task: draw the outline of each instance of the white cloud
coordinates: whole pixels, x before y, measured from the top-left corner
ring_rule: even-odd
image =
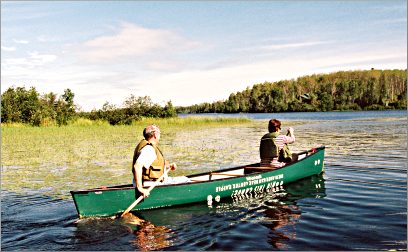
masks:
[[[40,54],[37,52],[31,52],[33,53],[29,53],[29,59],[34,66],[43,65],[49,63],[50,63],[56,60],[57,56],[56,55],[48,54]]]
[[[13,39],[14,42],[18,44],[27,44],[30,42],[26,40],[21,40]]]
[[[176,71],[180,70],[181,66],[186,65],[180,62],[168,61],[159,60],[161,61],[152,61],[146,64],[146,67],[152,70],[158,71],[169,72]]]
[[[41,35],[37,36],[35,40],[42,43],[51,42],[51,43],[54,42],[59,42],[63,39],[56,37],[58,36],[44,35]]]
[[[42,66],[44,65],[55,61],[57,57],[56,55],[48,54],[40,54],[37,52],[30,52],[27,57],[12,58],[8,58],[2,59],[2,67],[1,67],[4,74],[11,75],[19,75],[16,73],[24,73],[24,70]]]
[[[308,47],[325,44],[332,43],[329,41],[315,41],[311,42],[294,43],[276,44],[264,46],[262,46],[261,49],[272,50],[278,50],[287,49],[292,48],[290,49],[297,48],[301,48]]]
[[[172,31],[161,29],[150,29],[128,23],[123,23],[120,28],[120,31],[116,34],[108,36],[103,36],[87,41],[81,46],[80,53],[83,58],[88,60],[97,62],[104,61],[122,59],[126,59],[144,56],[148,54],[155,54],[159,55],[165,53],[171,54],[177,51],[189,50],[199,45],[198,43],[189,40]]]
[[[1,45],[1,50],[6,51],[10,51],[8,52],[12,51],[15,51],[17,49],[14,47],[8,47]]]

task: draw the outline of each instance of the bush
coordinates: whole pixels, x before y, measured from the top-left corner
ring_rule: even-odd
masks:
[[[106,126],[110,125],[107,121],[101,120],[92,120],[85,118],[83,118],[81,117],[69,122],[68,125],[73,126],[101,126],[105,125]]]
[[[375,104],[368,106],[363,109],[365,110],[384,110],[385,108],[384,106],[376,104]]]

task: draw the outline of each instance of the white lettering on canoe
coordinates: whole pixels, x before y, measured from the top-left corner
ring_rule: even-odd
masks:
[[[232,188],[235,189],[236,189],[248,186],[249,184],[249,182],[247,181],[245,182],[244,182],[232,184]]]
[[[232,189],[232,185],[230,184],[227,185],[219,186],[216,187],[216,192],[220,192],[228,190],[231,190]]]
[[[260,191],[265,189],[265,187],[268,188],[276,186],[284,184],[283,183],[283,179],[284,175],[283,174],[280,174],[263,178],[262,175],[258,175],[249,177],[245,177],[247,181],[236,183],[222,185],[215,188],[215,192],[222,192],[226,191],[233,190],[232,196],[234,194],[242,194],[243,192],[238,189],[250,186],[251,187],[251,191],[260,192]]]
[[[262,175],[258,175],[256,176],[246,177],[246,180],[249,181],[262,178]]]

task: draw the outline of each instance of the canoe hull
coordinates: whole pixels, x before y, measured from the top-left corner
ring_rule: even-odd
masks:
[[[324,169],[324,146],[309,152],[310,154],[301,160],[297,162],[278,169],[266,171],[256,168],[259,164],[214,171],[214,174],[219,174],[224,173],[228,175],[223,178],[218,179],[215,175],[211,178],[210,173],[205,173],[188,176],[191,179],[207,177],[212,180],[205,179],[200,182],[158,186],[150,192],[150,196],[137,205],[132,211],[187,204],[197,202],[206,202],[210,204],[214,201],[218,201],[226,197],[233,197],[248,194],[259,193],[280,188],[284,185],[313,175],[322,173]],[[97,216],[110,216],[119,214],[125,211],[135,200],[138,196],[135,189],[132,185],[123,185],[121,186],[78,191],[71,191],[78,212],[79,218]],[[247,174],[247,167],[255,167],[255,172]],[[245,171],[242,176],[237,176],[232,173],[238,171]]]

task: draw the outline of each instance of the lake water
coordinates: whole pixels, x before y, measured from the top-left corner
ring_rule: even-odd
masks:
[[[47,195],[43,191],[31,188],[28,182],[23,192],[1,189],[1,246],[2,250],[146,250],[407,250],[407,111],[386,111],[379,112],[278,113],[272,114],[243,114],[226,116],[244,116],[254,119],[252,123],[240,125],[174,132],[163,134],[161,144],[167,157],[177,162],[180,169],[187,173],[191,170],[210,170],[258,162],[259,139],[267,131],[267,120],[273,118],[281,119],[285,127],[294,126],[297,140],[291,147],[295,152],[322,145],[326,145],[325,173],[285,186],[282,192],[260,195],[253,198],[228,199],[209,207],[206,203],[140,212],[132,219],[93,218],[78,220],[73,202],[65,195]],[[7,187],[2,180],[2,188]]]

